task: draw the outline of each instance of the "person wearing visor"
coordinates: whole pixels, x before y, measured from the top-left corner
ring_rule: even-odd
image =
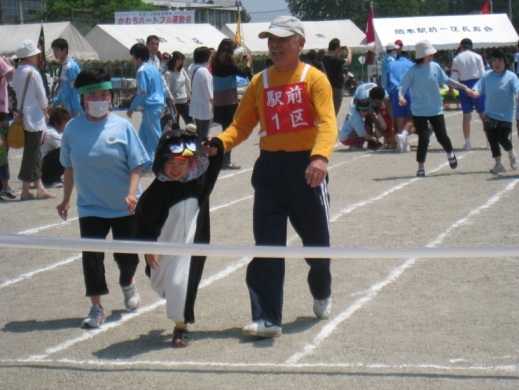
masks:
[[[260,154],[255,164],[251,180],[255,191],[253,214],[253,229],[256,245],[287,246],[287,223],[289,219],[301,238],[304,246],[325,247],[330,246],[328,177],[327,168],[337,135],[337,125],[334,108],[332,90],[326,75],[313,67],[300,61],[300,55],[305,43],[305,34],[302,24],[296,17],[281,16],[273,20],[268,29],[259,34],[259,38],[268,40],[269,55],[274,65],[255,76],[246,90],[231,125],[221,134],[211,140],[208,150],[210,154],[216,153],[217,148],[227,152],[247,139],[259,123],[259,142]],[[285,258],[270,259],[257,257],[248,264],[246,280],[250,295],[253,321],[241,330],[244,336],[273,338],[282,335],[283,288],[285,269]],[[331,308],[331,282],[330,259],[307,259],[309,267],[308,282],[313,300],[313,311],[319,319],[329,319]]]
[[[378,87],[375,83],[365,83],[358,87],[354,95],[354,98],[350,106],[349,112],[339,132],[339,139],[342,144],[350,147],[350,150],[358,150],[363,148],[365,141],[370,142],[370,149],[377,150],[382,144],[377,137],[372,135],[373,124],[379,122],[379,117],[373,112],[374,102],[383,99],[385,95],[385,91],[382,87]]]
[[[504,52],[499,49],[493,49],[491,57],[492,70],[484,74],[483,76],[474,87],[473,97],[477,98],[486,93],[485,110],[483,121],[484,128],[490,147],[496,165],[489,172],[495,175],[507,171],[501,161],[501,146],[508,154],[511,169],[516,170],[518,167],[518,161],[513,148],[511,137],[513,125],[514,109],[514,100],[519,92],[519,79],[509,68],[508,60]]]
[[[81,238],[98,239],[106,239],[110,229],[114,240],[133,240],[136,235],[136,225],[134,213],[141,192],[140,181],[142,166],[149,163],[149,159],[132,124],[127,120],[109,112],[113,94],[109,74],[103,69],[92,68],[80,72],[75,83],[85,113],[74,118],[68,123],[63,133],[60,155],[60,161],[64,168],[64,189],[63,200],[57,207],[58,214],[64,220],[68,219],[73,186],[76,185],[77,195],[77,209]],[[104,253],[83,251],[82,256],[84,278],[86,287],[86,295],[90,298],[92,306],[88,315],[82,322],[82,327],[98,327],[105,321],[105,313],[100,298],[109,293],[105,277]],[[128,311],[137,309],[140,304],[140,298],[133,278],[139,261],[137,254],[114,253],[114,257],[119,269],[119,281],[124,297],[124,305]]]
[[[429,41],[424,40],[416,43],[415,65],[409,68],[402,78],[398,86],[400,107],[406,105],[405,93],[408,88],[412,97],[411,109],[413,120],[419,139],[416,159],[418,163],[417,177],[425,177],[425,163],[431,134],[428,129],[428,122],[432,127],[436,138],[447,154],[448,163],[452,169],[456,169],[458,165],[457,159],[454,153],[452,143],[447,133],[443,108],[443,103],[438,85],[443,84],[464,90],[468,93],[472,93],[471,89],[464,85],[449,78],[440,66],[432,58],[437,51]]]

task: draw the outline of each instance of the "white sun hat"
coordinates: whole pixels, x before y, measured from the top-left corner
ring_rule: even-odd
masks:
[[[416,52],[415,59],[420,59],[436,53],[437,51],[432,45],[429,41],[423,40],[425,41],[420,41],[416,43],[415,48]]]
[[[41,53],[41,51],[40,51],[32,40],[25,40],[21,42],[21,43],[17,48],[15,52],[17,58],[21,59],[25,58]]]

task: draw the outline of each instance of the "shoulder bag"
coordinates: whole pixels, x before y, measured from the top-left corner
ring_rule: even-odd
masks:
[[[25,98],[31,75],[30,71],[27,76],[23,94],[21,102],[20,110],[17,116],[11,124],[8,129],[7,136],[7,144],[10,148],[17,149],[23,148],[25,143],[25,136],[23,124],[23,111],[22,113]]]

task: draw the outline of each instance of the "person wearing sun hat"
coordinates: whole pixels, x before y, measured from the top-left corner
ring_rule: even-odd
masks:
[[[439,88],[440,83],[457,88],[464,89],[467,93],[472,92],[468,87],[449,78],[438,64],[433,61],[433,56],[437,51],[429,41],[423,40],[416,43],[415,65],[409,68],[402,78],[397,88],[399,93],[398,99],[401,106],[405,106],[407,102],[405,98],[405,92],[408,88],[412,97],[411,109],[414,123],[419,140],[416,159],[418,163],[417,177],[425,177],[424,165],[429,144],[430,133],[428,129],[428,122],[432,127],[437,139],[447,154],[448,163],[452,169],[456,169],[458,164],[451,141],[447,134],[442,101]]]
[[[16,49],[15,54],[19,60],[19,64],[13,75],[12,84],[17,97],[17,111],[23,113],[23,124],[25,136],[25,141],[21,166],[18,178],[22,183],[22,191],[19,200],[46,199],[56,197],[46,190],[41,180],[42,167],[41,144],[42,135],[48,120],[48,115],[47,111],[48,103],[41,75],[35,68],[37,57],[41,52],[32,40],[23,40]],[[30,192],[30,183],[34,183],[36,190],[36,195]],[[27,87],[26,93],[24,93],[26,83]]]
[[[337,136],[337,123],[333,103],[332,88],[325,74],[313,67],[300,61],[300,56],[305,44],[305,31],[300,20],[291,16],[280,16],[273,20],[268,28],[258,34],[259,38],[267,39],[269,55],[274,65],[254,77],[245,92],[231,124],[224,132],[211,140],[209,152],[214,153],[218,150],[228,151],[247,139],[259,123],[259,143],[260,153],[252,172],[252,183],[255,193],[253,211],[253,231],[256,245],[286,246],[288,219],[293,223],[305,246],[330,246],[329,219],[328,164]],[[246,280],[251,300],[252,322],[243,327],[242,334],[248,337],[280,337],[282,332],[283,290],[285,266],[285,258],[270,259],[257,257],[248,264]],[[313,312],[320,320],[329,318],[331,311],[331,259],[306,259],[310,268],[307,280],[313,300]]]
[[[210,224],[209,199],[222,166],[223,152],[208,158],[196,133],[196,127],[192,124],[188,124],[185,131],[180,129],[165,132],[159,141],[152,170],[156,177],[140,198],[136,212],[138,228],[138,238],[142,240],[183,244],[203,243],[207,245],[210,241]],[[206,257],[185,255],[162,255],[146,254],[146,273],[150,278],[150,286],[161,298],[165,298],[167,317],[174,322],[172,341],[172,347],[186,347],[191,342],[187,324],[195,322],[194,307],[198,288],[204,267]]]
[[[98,239],[105,239],[110,231],[114,240],[131,240],[135,238],[137,225],[134,214],[138,199],[141,193],[140,182],[142,167],[150,161],[133,125],[126,119],[112,113],[108,110],[112,102],[113,94],[110,75],[102,68],[90,68],[79,73],[75,82],[84,114],[75,117],[69,121],[62,135],[60,154],[60,161],[64,169],[63,200],[57,207],[58,216],[66,221],[69,212],[73,187],[76,186],[77,198],[76,204],[81,238]],[[82,261],[86,295],[90,298],[91,306],[89,314],[82,322],[81,327],[92,328],[98,327],[105,321],[105,313],[100,299],[109,293],[105,274],[104,253],[82,251]],[[128,311],[136,310],[141,303],[134,279],[139,259],[137,254],[125,253],[113,253],[119,272],[119,282],[124,298],[124,305]]]

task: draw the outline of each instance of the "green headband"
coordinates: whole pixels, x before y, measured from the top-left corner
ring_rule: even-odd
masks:
[[[79,95],[81,95],[93,93],[100,91],[106,90],[110,90],[112,89],[112,85],[111,81],[106,81],[101,83],[88,85],[86,86],[80,87],[78,90]]]

